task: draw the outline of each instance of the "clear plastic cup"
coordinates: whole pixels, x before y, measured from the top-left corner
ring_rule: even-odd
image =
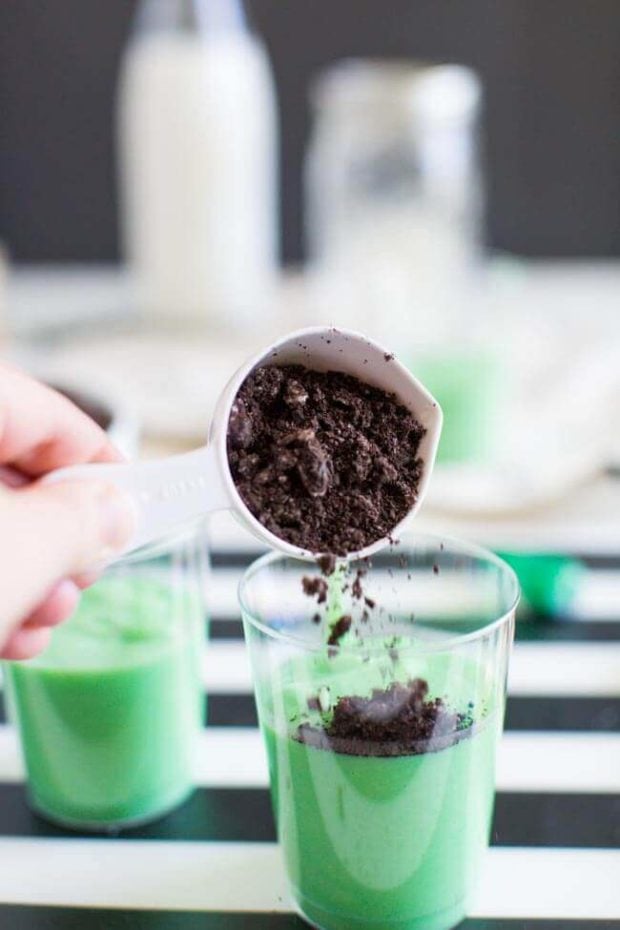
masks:
[[[467,543],[416,536],[407,538],[392,552],[351,567],[347,585],[339,569],[330,577],[325,602],[319,605],[302,590],[302,578],[319,574],[309,563],[269,554],[251,565],[240,585],[240,598],[253,672],[259,716],[269,760],[273,805],[293,900],[302,917],[323,930],[441,930],[457,925],[466,913],[489,837],[493,805],[496,749],[503,721],[507,667],[519,587],[513,571],[494,555]],[[337,619],[351,617],[351,629],[330,647],[326,641]],[[359,567],[363,592],[352,582]]]
[[[17,724],[27,776],[28,797],[32,807],[52,821],[83,830],[111,830],[146,822],[162,815],[187,798],[193,788],[194,756],[203,716],[203,694],[199,664],[204,633],[206,550],[202,531],[194,530],[174,539],[138,551],[109,567],[100,579],[82,595],[80,606],[72,618],[54,631],[50,647],[33,661],[4,663],[11,716]]]

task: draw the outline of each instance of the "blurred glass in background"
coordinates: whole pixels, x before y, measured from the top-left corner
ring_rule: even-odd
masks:
[[[458,66],[430,66],[375,60],[352,60],[338,63],[320,75],[312,90],[314,126],[306,163],[306,218],[310,260],[338,307],[340,319],[400,341],[402,349],[418,339],[421,331],[438,339],[448,334],[454,313],[454,289],[468,286],[480,249],[480,190],[475,143],[481,86],[471,70]]]
[[[470,312],[482,260],[482,187],[478,142],[482,85],[472,70],[459,65],[350,59],[336,64],[319,75],[312,90],[314,125],[306,162],[306,217],[309,254],[318,303],[334,320],[369,333],[394,348],[437,397],[444,409],[445,425],[439,454],[440,462],[491,459],[496,441],[495,419],[502,375],[480,313]]]

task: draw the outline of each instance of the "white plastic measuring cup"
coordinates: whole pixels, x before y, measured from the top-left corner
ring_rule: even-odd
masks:
[[[434,462],[441,430],[442,414],[439,405],[424,387],[385,349],[359,333],[332,328],[316,327],[296,331],[278,340],[238,369],[224,389],[218,401],[211,425],[208,444],[191,452],[144,462],[80,465],[57,470],[46,476],[45,481],[56,481],[94,478],[107,481],[129,492],[135,500],[138,516],[135,534],[124,551],[130,551],[166,535],[185,523],[211,511],[230,509],[260,541],[285,554],[305,558],[314,558],[319,554],[304,550],[281,539],[265,528],[252,514],[238,493],[229,469],[227,451],[227,429],[231,409],[241,385],[252,370],[260,365],[297,363],[316,370],[339,370],[355,376],[363,381],[393,393],[411,411],[426,430],[418,451],[423,464],[417,497],[408,516],[419,508],[427,488]],[[382,538],[350,557],[365,557],[385,546],[390,540]],[[402,522],[392,530],[397,535]]]

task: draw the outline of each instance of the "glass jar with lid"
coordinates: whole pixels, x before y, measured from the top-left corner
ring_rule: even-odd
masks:
[[[312,90],[314,125],[305,167],[306,227],[309,256],[323,300],[338,308],[338,318],[392,344],[408,342],[421,331],[438,336],[451,328],[456,295],[461,294],[474,269],[479,251],[481,202],[476,141],[480,96],[479,80],[470,69],[455,65],[431,65],[373,60],[351,60],[338,63],[320,75]]]

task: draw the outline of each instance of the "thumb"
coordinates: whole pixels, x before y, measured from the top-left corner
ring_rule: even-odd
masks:
[[[0,610],[0,626],[6,630],[16,625],[38,605],[53,585],[66,576],[74,575],[110,558],[128,542],[135,525],[135,507],[130,497],[112,486],[96,481],[74,481],[47,485],[39,483],[17,490],[0,489],[0,569],[3,577]]]

